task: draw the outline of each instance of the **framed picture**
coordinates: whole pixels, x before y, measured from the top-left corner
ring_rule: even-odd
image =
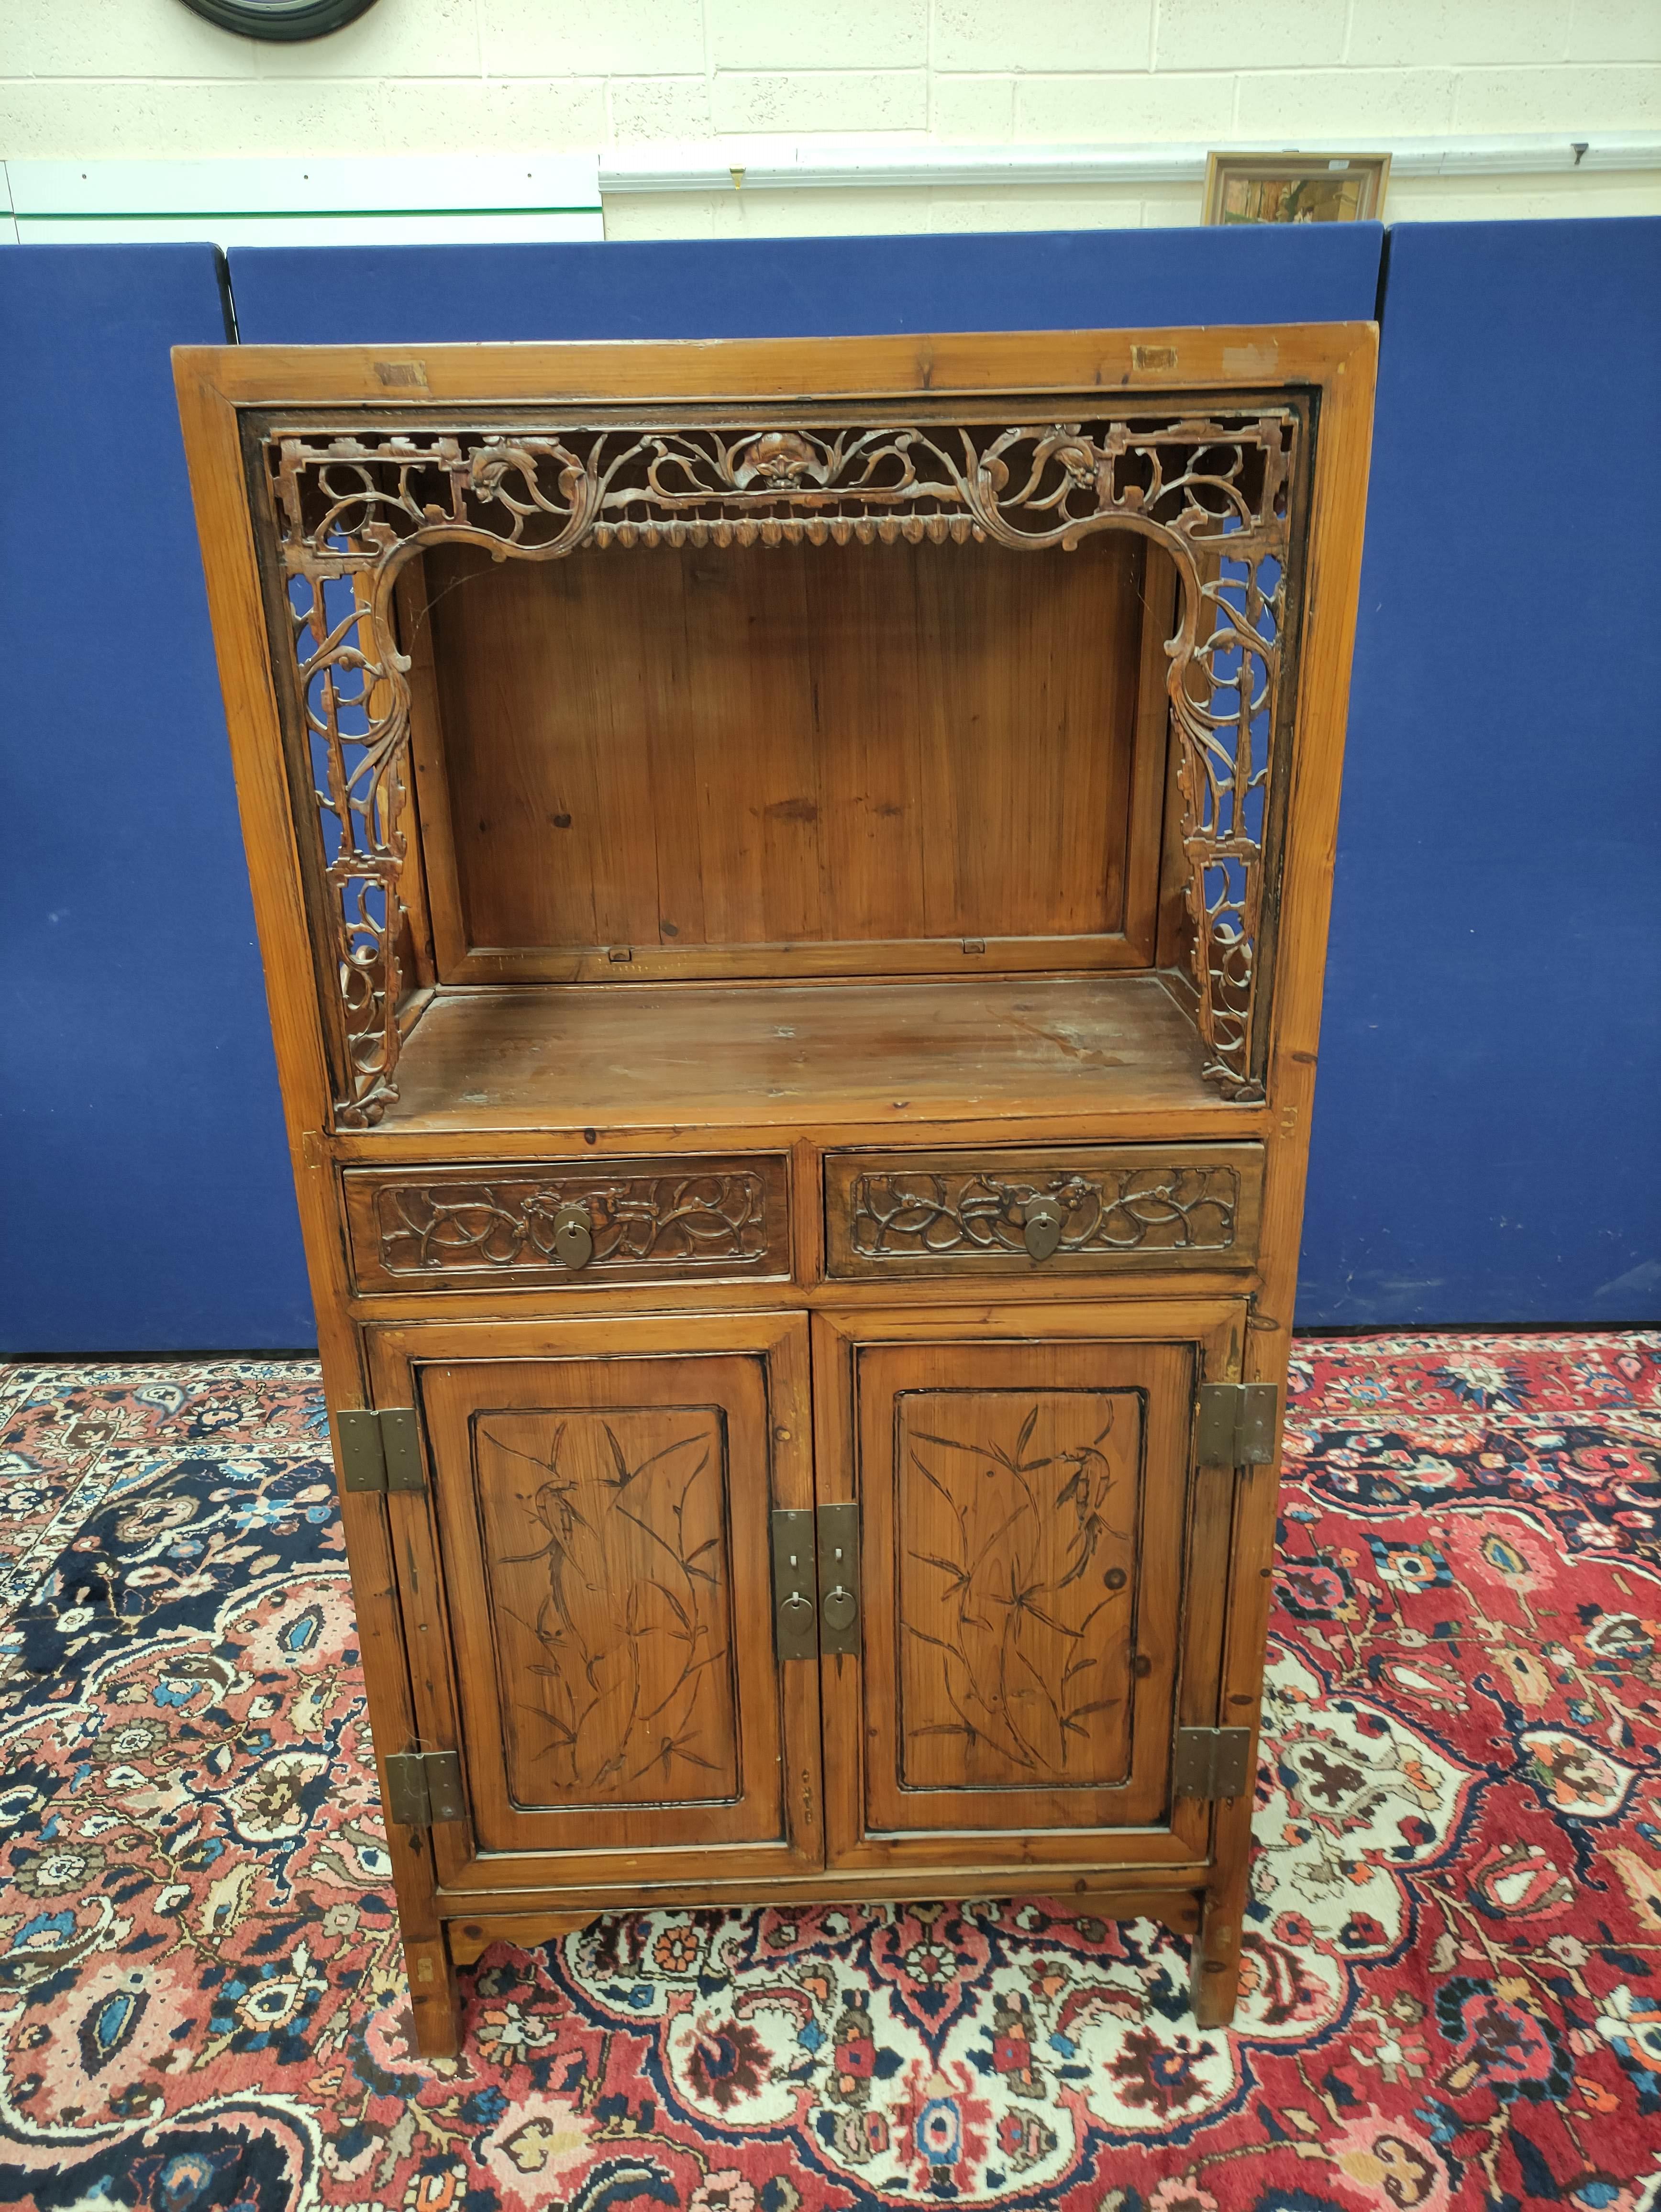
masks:
[[[1331,155],[1286,152],[1276,154],[1211,153],[1208,161],[1202,222],[1208,225],[1373,220],[1381,216],[1390,163],[1390,155]]]

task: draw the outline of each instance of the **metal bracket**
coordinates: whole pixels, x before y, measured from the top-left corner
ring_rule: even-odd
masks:
[[[426,1486],[417,1418],[413,1407],[380,1409],[347,1409],[332,1416],[344,1487],[349,1492],[424,1492]]]
[[[385,1761],[386,1790],[386,1815],[389,1826],[423,1828],[437,1824],[460,1821],[466,1817],[459,1757],[454,1750],[388,1755]]]
[[[818,1648],[821,1654],[857,1656],[861,1649],[858,1506],[848,1501],[821,1504],[817,1510],[817,1541],[819,1623]]]
[[[1186,1728],[1177,1730],[1172,1771],[1173,1796],[1208,1800],[1235,1798],[1245,1793],[1250,1779],[1248,1765],[1251,1733],[1247,1728]]]
[[[1273,1383],[1206,1383],[1199,1386],[1196,1442],[1197,1462],[1202,1466],[1243,1468],[1274,1462],[1278,1391]]]
[[[816,1658],[818,1651],[815,1570],[814,1516],[811,1510],[776,1509],[770,1515],[773,1583],[777,1657],[779,1661]]]

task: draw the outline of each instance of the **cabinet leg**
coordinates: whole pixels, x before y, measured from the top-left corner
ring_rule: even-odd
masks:
[[[1242,1919],[1246,1897],[1246,1870],[1243,1866],[1238,1876],[1221,1881],[1206,1893],[1202,1907],[1199,1931],[1193,1943],[1190,1984],[1191,2000],[1197,2025],[1206,2030],[1229,2027],[1233,2019],[1238,1995],[1241,1953]]]
[[[405,1935],[404,1944],[411,1999],[416,2047],[423,2057],[453,2057],[459,2050],[461,2021],[457,1977],[442,1927],[430,1938],[416,1938]]]

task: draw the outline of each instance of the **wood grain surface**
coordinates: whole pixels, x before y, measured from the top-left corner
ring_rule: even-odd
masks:
[[[1203,1113],[1223,1103],[1203,1081],[1194,1027],[1157,978],[1143,976],[928,981],[894,979],[800,986],[631,985],[583,991],[533,988],[453,993],[435,1000],[408,1040],[400,1066],[401,1097],[386,1117],[388,1130],[433,1132],[471,1127],[659,1128],[695,1123],[782,1129],[808,1122],[918,1120],[1121,1109]]]
[[[830,947],[845,973],[913,964],[931,941],[934,964],[961,967],[963,938],[988,940],[982,963],[993,969],[1018,956],[1007,940],[1067,938],[1076,964],[1146,964],[1152,946],[1153,881],[1143,873],[1137,914],[1125,911],[1143,549],[1135,539],[1097,538],[1072,557],[1040,562],[1005,548],[930,544],[685,548],[642,560],[619,551],[543,564],[500,563],[469,548],[440,548],[425,559],[443,754],[423,785],[447,802],[455,878],[440,895],[454,907],[453,981],[584,973],[621,948],[641,971],[669,975],[705,948],[745,949],[741,973],[800,973],[809,947]]]

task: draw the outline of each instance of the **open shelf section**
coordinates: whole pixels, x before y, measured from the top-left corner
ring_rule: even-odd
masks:
[[[1196,1027],[1159,975],[909,981],[889,979],[806,984],[575,986],[440,991],[410,1035],[399,1065],[399,1096],[380,1127],[403,1135],[490,1127],[662,1129],[696,1125],[771,1129],[1113,1115],[1225,1116],[1230,1112],[1204,1079]]]

